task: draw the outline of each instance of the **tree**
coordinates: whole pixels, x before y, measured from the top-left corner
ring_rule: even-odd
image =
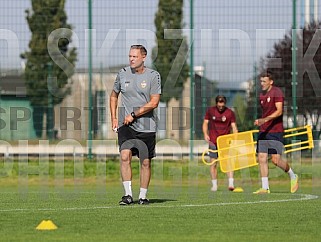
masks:
[[[69,47],[72,35],[72,26],[67,23],[67,17],[64,9],[65,5],[65,0],[32,0],[32,10],[26,9],[26,19],[32,34],[29,44],[29,50],[21,54],[21,57],[26,60],[25,78],[28,97],[33,107],[34,126],[38,137],[40,137],[42,132],[42,122],[44,113],[51,115],[50,111],[54,105],[59,104],[70,91],[68,85],[68,80],[74,72],[74,65],[77,59],[76,49]],[[47,131],[52,128],[53,124],[48,123],[47,117]],[[46,81],[50,79],[50,82]]]
[[[157,47],[153,48],[152,57],[154,62],[153,64],[160,74],[162,79],[162,94],[161,101],[167,102],[172,98],[178,99],[182,95],[183,85],[189,74],[189,68],[186,62],[188,50],[188,46],[186,38],[182,33],[183,25],[182,21],[183,19],[183,0],[159,0],[158,11],[155,17],[155,21],[157,41]]]
[[[313,23],[296,32],[297,46],[297,91],[296,95],[297,109],[298,114],[302,115],[305,123],[312,122],[314,131],[319,123],[321,111],[318,104],[321,103],[321,68],[317,68],[321,62],[321,48],[320,43],[321,38],[320,23]],[[285,95],[285,104],[287,108],[286,111],[288,115],[292,114],[293,99],[292,98],[292,35],[290,31],[284,38],[275,44],[272,51],[266,57],[262,59],[260,66],[260,72],[270,71],[273,74],[275,85],[283,88]],[[275,67],[275,61],[271,58],[278,58],[281,62],[281,66]],[[315,134],[317,139],[320,135],[320,131]]]

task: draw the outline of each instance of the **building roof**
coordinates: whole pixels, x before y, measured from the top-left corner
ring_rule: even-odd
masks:
[[[96,68],[96,67],[92,69],[92,73],[117,73],[123,68],[129,65],[123,64],[125,65],[109,66],[104,66],[101,68]],[[75,71],[75,73],[84,73],[88,74],[89,69],[87,68],[76,68]]]
[[[240,91],[244,91],[248,90],[249,87],[247,86],[249,85],[248,82],[217,82],[217,89],[222,90],[229,90]]]
[[[26,96],[26,87],[24,78],[22,74],[19,74],[7,75],[3,73],[2,74],[0,77],[0,95],[3,96],[13,95],[16,96]]]

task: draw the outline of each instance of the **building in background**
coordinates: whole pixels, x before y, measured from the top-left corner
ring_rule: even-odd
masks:
[[[32,116],[33,109],[27,97],[25,83],[22,72],[15,71],[14,73],[3,75],[0,80],[1,93],[0,102],[1,113],[0,111],[0,138],[4,140],[36,139]],[[77,69],[70,81],[71,93],[59,104],[55,105],[54,110],[54,124],[55,138],[62,139],[71,139],[83,141],[88,139],[89,130],[88,126],[89,112],[88,73],[86,69]],[[114,83],[117,74],[121,67],[118,66],[110,68],[93,69],[92,82],[92,127],[93,139],[98,140],[115,140],[117,135],[111,128],[110,112],[109,107],[109,99]],[[171,139],[179,141],[188,141],[190,138],[191,127],[190,120],[190,109],[191,105],[190,90],[190,81],[188,77],[185,83],[182,95],[178,100],[172,98],[167,104],[161,103],[157,109],[158,123],[158,128],[157,137],[160,139]],[[205,113],[208,107],[215,105],[215,95],[222,94],[228,98],[228,105],[232,107],[234,98],[237,94],[246,95],[247,89],[234,83],[218,82],[209,79],[204,76],[204,69],[196,66],[194,80],[194,138],[203,140],[202,128],[202,124]],[[43,133],[42,138],[46,139],[46,127],[43,127]],[[46,125],[46,113],[43,118],[43,124]]]
[[[88,87],[88,73],[86,69],[77,69],[71,79],[72,84],[71,89],[71,93],[60,104],[55,106],[55,130],[57,130],[60,139],[67,139],[84,140],[88,139],[88,134],[89,130],[88,126],[89,116],[89,110],[90,108],[88,103],[89,99]],[[106,69],[93,69],[92,82],[92,91],[91,95],[92,99],[92,131],[94,139],[114,139],[118,136],[112,131],[111,126],[109,107],[109,99],[117,73],[120,68]]]
[[[25,83],[22,72],[17,70],[4,71],[2,70],[0,74],[0,140],[25,140],[36,139],[36,135],[35,130],[33,124],[33,117],[32,115],[33,109],[27,96]]]
[[[240,95],[244,97],[245,98],[247,98],[249,87],[249,83],[247,82],[238,83],[230,82],[218,82],[217,85],[217,90],[216,95],[221,94],[219,95],[224,95],[227,99],[227,103],[225,104],[229,107],[233,107],[235,98],[238,95]]]

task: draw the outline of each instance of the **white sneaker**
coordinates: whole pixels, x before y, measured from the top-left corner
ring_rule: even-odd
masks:
[[[217,190],[217,186],[212,186],[211,189],[211,191],[216,192]]]

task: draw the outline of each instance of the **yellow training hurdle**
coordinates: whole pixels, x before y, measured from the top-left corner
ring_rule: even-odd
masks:
[[[217,140],[217,150],[206,149],[202,154],[202,160],[204,164],[208,165],[212,165],[216,162],[220,161],[220,168],[222,172],[226,172],[238,170],[249,167],[254,166],[258,164],[256,160],[256,142],[253,138],[253,134],[259,132],[259,130],[252,130],[250,131],[240,132],[238,133],[219,136]],[[310,125],[284,130],[284,138],[295,137],[302,135],[305,135],[306,141],[301,141],[285,145],[284,146],[284,154],[295,151],[314,148],[312,132],[311,126]],[[216,159],[211,162],[206,161],[205,157],[209,152],[218,153],[218,159]]]

